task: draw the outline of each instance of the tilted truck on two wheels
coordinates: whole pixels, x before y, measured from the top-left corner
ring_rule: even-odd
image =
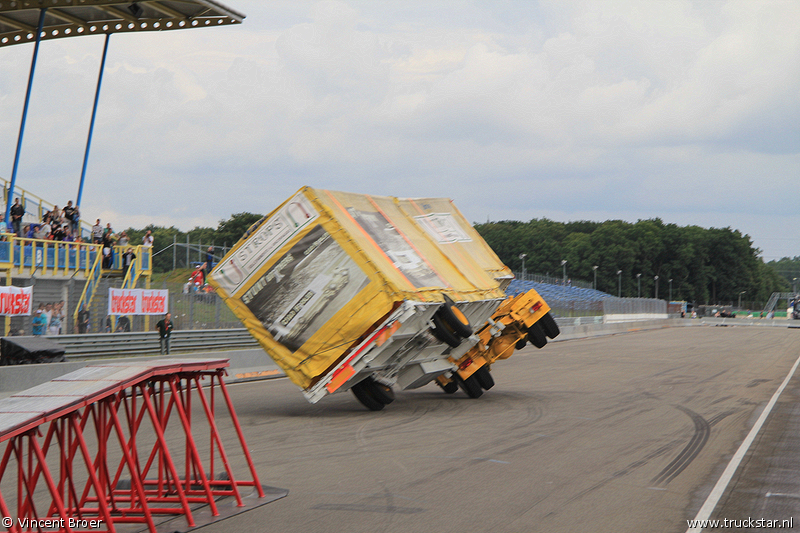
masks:
[[[514,277],[448,198],[401,199],[304,188],[254,225],[209,274],[209,281],[265,350],[312,404],[333,393],[350,389],[367,408],[379,410],[394,399],[393,387],[413,389],[434,381],[449,393],[459,386],[473,398],[492,385],[489,367],[496,360],[506,358],[528,340],[541,347],[544,334],[554,337],[559,332],[544,300],[533,291],[508,299],[503,290]]]

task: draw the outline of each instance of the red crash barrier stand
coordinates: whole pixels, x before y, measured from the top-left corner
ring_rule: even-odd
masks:
[[[0,511],[5,529],[13,533],[42,530],[72,532],[156,531],[156,527],[169,520],[169,530],[188,529],[285,496],[287,491],[261,485],[223,378],[228,359],[165,359],[144,363],[113,363],[89,366],[0,401],[0,443],[7,443],[0,464]],[[238,443],[247,467],[235,474],[223,441]],[[230,417],[225,421],[233,430],[220,431],[215,414],[219,395]],[[209,435],[207,441],[197,438],[202,433]]]

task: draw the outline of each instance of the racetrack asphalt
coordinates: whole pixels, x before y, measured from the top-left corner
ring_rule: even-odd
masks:
[[[288,497],[201,528],[203,532],[257,531],[290,533],[379,532],[685,532],[736,450],[800,354],[800,330],[785,328],[728,327],[678,327],[554,343],[540,350],[529,346],[491,369],[497,385],[478,399],[469,399],[462,391],[448,396],[433,384],[413,391],[396,391],[397,400],[378,413],[365,410],[349,392],[326,397],[316,405],[308,404],[297,387],[286,379],[233,384],[229,388],[262,484],[288,489]],[[791,519],[800,528],[799,377],[792,378],[712,516],[740,520],[748,518]],[[238,470],[244,465],[241,451],[228,451]]]

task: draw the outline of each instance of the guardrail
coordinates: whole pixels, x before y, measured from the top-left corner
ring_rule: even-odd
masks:
[[[158,332],[151,332],[82,334],[47,337],[47,339],[57,343],[65,349],[66,355],[70,360],[160,354],[160,347]],[[194,352],[204,352],[235,349],[258,348],[258,344],[245,328],[235,329],[199,330],[176,330],[172,332],[170,343],[171,354]]]

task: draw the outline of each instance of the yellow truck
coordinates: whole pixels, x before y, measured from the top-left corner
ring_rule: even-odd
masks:
[[[406,199],[303,188],[249,229],[244,236],[210,273],[208,280],[269,355],[313,404],[332,393],[350,390],[368,409],[380,410],[394,399],[393,388],[408,389],[420,387],[441,377],[475,384],[474,371],[511,354],[501,349],[498,356],[485,351],[508,338],[512,329],[525,331],[522,337],[533,340],[530,327],[548,312],[530,313],[515,303],[500,315],[495,315],[508,304],[504,289],[514,277],[448,198]],[[459,368],[468,359],[476,362]],[[497,329],[510,331],[496,336]]]

